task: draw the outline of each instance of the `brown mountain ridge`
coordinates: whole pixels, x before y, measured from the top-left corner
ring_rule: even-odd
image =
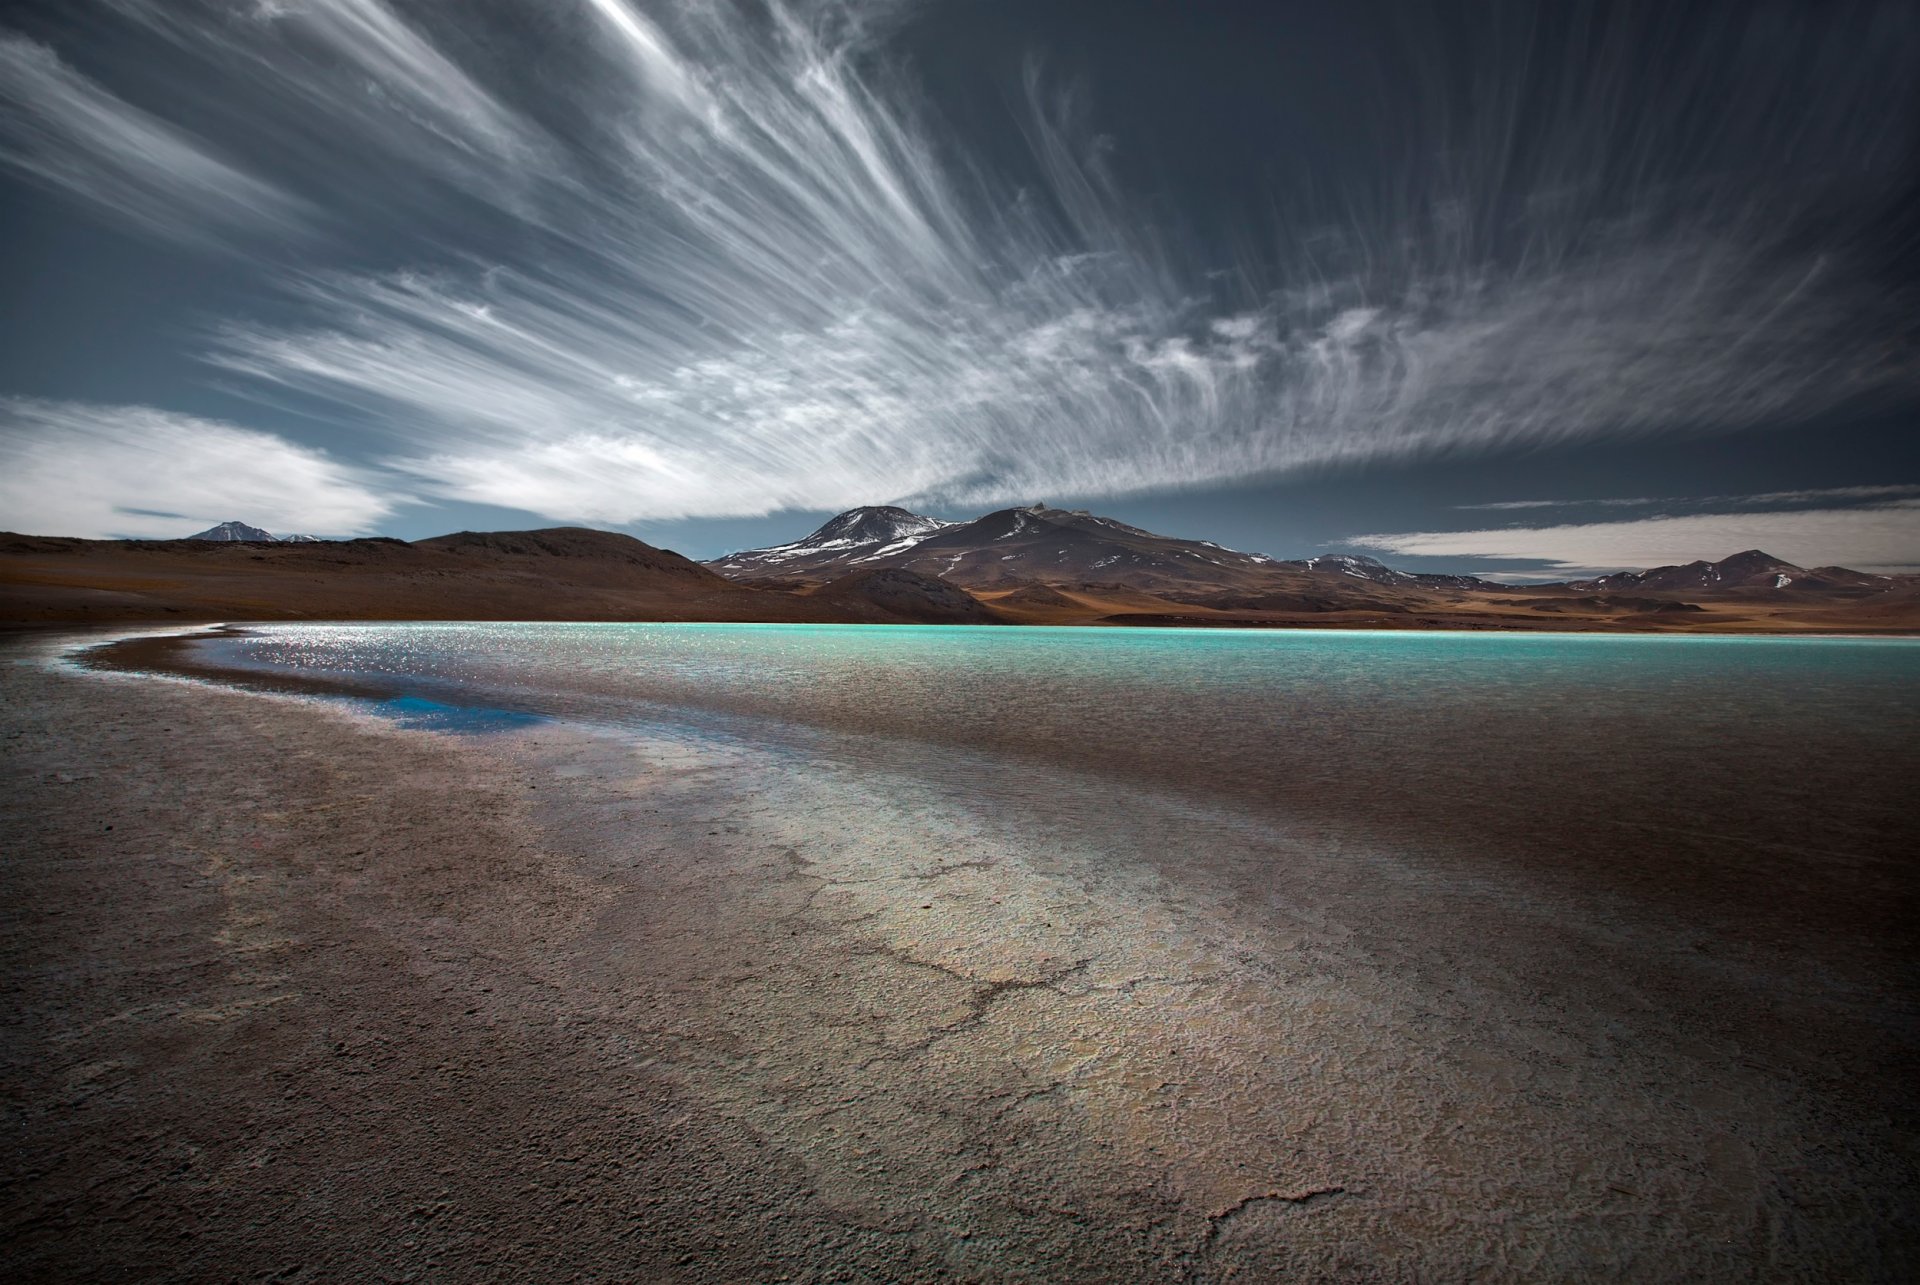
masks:
[[[700,563],[620,533],[573,527],[504,532],[462,532],[427,539],[102,541],[0,534],[0,618],[13,623],[242,620],[518,620],[1167,625],[1197,626],[1902,633],[1920,631],[1920,577],[1875,575],[1842,568],[1802,568],[1761,552],[1562,584],[1507,586],[1469,577],[1408,573],[1353,554],[1288,561],[1155,533],[1089,513],[1034,505],[955,524],[886,505],[848,511],[798,542]]]
[[[944,522],[889,505],[847,511],[797,542],[717,558],[706,565],[743,583],[805,590],[856,568],[892,567],[934,576],[965,588],[1012,622],[1049,624],[1328,625],[1391,627],[1905,632],[1920,626],[1919,577],[1878,575],[1831,567],[1808,570],[1754,549],[1730,557],[1584,581],[1510,586],[1469,576],[1411,573],[1360,555],[1333,554],[1292,561],[1236,551],[1210,542],[1163,536],[1088,512],[1037,505],[996,511],[968,522]]]

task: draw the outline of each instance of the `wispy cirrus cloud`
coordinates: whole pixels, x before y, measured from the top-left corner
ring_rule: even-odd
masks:
[[[107,406],[25,399],[0,399],[0,513],[9,527],[23,532],[101,538],[169,538],[239,517],[276,531],[341,535],[363,533],[391,512],[397,499],[389,486],[320,452],[265,433],[207,419],[138,406]]]
[[[128,25],[153,57],[141,70],[262,172],[306,191],[336,219],[331,230],[347,253],[403,224],[425,219],[428,233],[455,240],[477,212],[495,207],[538,225],[539,213],[527,198],[531,188],[571,180],[562,150],[533,116],[510,106],[408,14],[421,6],[378,0],[90,0]],[[497,75],[525,54],[512,28],[498,22],[519,7],[477,4],[442,13],[440,38]],[[549,87],[541,96],[564,102],[564,90]]]
[[[1145,220],[1063,98],[1031,74],[1022,121],[1038,185],[1017,186],[933,119],[909,69],[889,61],[881,4],[579,1],[551,6],[97,0],[163,55],[196,131],[254,167],[231,187],[235,216],[262,217],[265,191],[324,208],[347,261],[365,262],[369,227],[408,239],[408,265],[379,272],[277,258],[268,265],[295,314],[222,325],[207,354],[228,376],[321,399],[369,424],[392,475],[424,493],[601,522],[831,508],[888,498],[974,505],[1052,493],[1108,495],[1435,454],[1532,448],[1626,434],[1738,431],[1909,387],[1915,362],[1892,334],[1900,310],[1848,250],[1848,227],[1807,234],[1826,195],[1817,169],[1842,145],[1869,186],[1903,153],[1896,122],[1861,135],[1863,112],[1892,121],[1915,31],[1897,23],[1868,43],[1881,62],[1824,88],[1790,128],[1741,98],[1688,129],[1681,162],[1653,164],[1646,140],[1706,107],[1656,88],[1723,59],[1757,59],[1759,92],[1786,91],[1861,30],[1841,21],[1754,49],[1680,49],[1622,39],[1593,55],[1576,41],[1534,33],[1544,83],[1565,89],[1544,111],[1511,86],[1456,134],[1436,133],[1392,197],[1342,195],[1338,220],[1301,205],[1228,261],[1167,223]],[[10,90],[97,171],[115,156],[113,132],[84,127],[92,82],[36,80],[8,66]],[[1771,144],[1776,186],[1748,193],[1707,181],[1728,141]],[[1486,142],[1538,124],[1529,159]],[[127,204],[111,184],[72,184],[86,200]],[[1629,58],[1680,60],[1642,76]],[[179,236],[182,215],[148,221]]]
[[[1349,537],[1348,544],[1409,556],[1545,561],[1550,572],[1577,574],[1643,569],[1704,559],[1715,560],[1755,547],[1802,566],[1836,565],[1880,573],[1920,570],[1920,500],[1909,499],[1850,508],[1824,508],[1657,517],[1626,521],[1444,532],[1375,533]]]
[[[50,47],[24,37],[0,32],[0,162],[24,172],[41,184],[153,233],[208,247],[235,231],[303,236],[309,229],[314,207],[221,157],[208,143],[127,102],[67,65]]]

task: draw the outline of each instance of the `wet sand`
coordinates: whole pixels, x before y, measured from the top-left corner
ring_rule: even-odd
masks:
[[[1593,907],[1544,903],[1503,911],[1498,942],[1474,900],[1350,855],[1301,852],[1278,890],[1180,857],[1230,820],[1160,810],[1165,859],[1117,866],[1063,832],[886,781],[696,737],[614,738],[556,725],[480,739],[401,731],[315,700],[7,662],[4,674],[7,1180],[6,1257],[19,1278],[911,1280],[1907,1279],[1916,1267],[1914,1132],[1899,1085],[1911,1035],[1843,1012],[1802,1048],[1763,1040],[1834,997],[1785,989],[1770,1020],[1737,997],[1775,991],[1760,957],[1636,962],[1636,942],[1587,927]]]

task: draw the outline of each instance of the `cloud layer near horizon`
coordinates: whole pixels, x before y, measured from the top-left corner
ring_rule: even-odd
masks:
[[[1913,380],[1912,356],[1889,336],[1890,302],[1847,251],[1844,218],[1809,239],[1807,219],[1830,198],[1812,163],[1842,151],[1869,187],[1907,144],[1895,111],[1914,25],[1878,16],[1746,40],[1714,55],[1753,61],[1754,95],[1676,128],[1681,95],[1645,101],[1630,39],[1593,56],[1546,41],[1536,52],[1573,79],[1528,162],[1485,145],[1524,114],[1516,91],[1411,167],[1416,189],[1390,199],[1340,199],[1343,218],[1245,230],[1264,249],[1227,259],[1142,216],[1066,103],[1035,74],[1021,120],[1041,184],[1018,188],[933,122],[909,73],[886,59],[891,4],[818,1],[746,13],[738,4],[571,0],[542,11],[494,1],[452,8],[373,1],[89,0],[86,9],[153,56],[90,80],[46,45],[15,36],[0,42],[0,160],[145,232],[203,247],[221,226],[292,305],[294,321],[231,317],[206,343],[208,360],[252,387],[316,398],[371,430],[387,488],[601,523],[821,509],[892,499],[961,505],[1210,485],[1324,466],[1670,432],[1728,432],[1822,413]],[[1871,52],[1787,126],[1752,107],[1863,42]],[[1782,185],[1758,195],[1715,183],[1741,147],[1773,141]],[[142,410],[66,418],[59,441],[97,455],[117,448]],[[377,271],[338,268],[403,228],[403,260]],[[289,237],[332,246],[295,255]]]
[[[1378,533],[1353,536],[1346,543],[1390,553],[1426,557],[1540,560],[1549,564],[1542,575],[1580,575],[1720,559],[1754,547],[1804,567],[1837,565],[1879,573],[1920,571],[1920,499],[1858,507],[1665,516],[1629,521],[1441,532]]]
[[[366,532],[392,511],[396,497],[375,492],[365,475],[318,452],[267,434],[215,421],[144,407],[109,407],[18,399],[0,399],[0,513],[6,526],[24,533],[102,538],[174,538],[239,516],[279,533],[349,534]]]

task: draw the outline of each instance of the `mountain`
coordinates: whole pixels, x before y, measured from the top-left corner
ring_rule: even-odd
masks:
[[[260,543],[329,543],[325,538],[307,534],[293,534],[277,536],[263,529],[236,520],[225,522],[201,532],[182,538],[195,541]]]
[[[1559,584],[1505,585],[1470,576],[1404,572],[1365,555],[1329,554],[1291,561],[1232,550],[1211,542],[1164,536],[1082,510],[1063,510],[1039,504],[996,511],[966,522],[944,522],[890,506],[850,509],[795,543],[741,552],[705,565],[740,582],[803,588],[817,586],[861,568],[898,568],[941,578],[1022,616],[1067,606],[1023,589],[1038,585],[1065,592],[1087,610],[1086,595],[1104,600],[1121,591],[1150,594],[1169,603],[1221,611],[1305,613],[1420,610],[1456,603],[1460,595],[1514,598],[1558,595],[1610,616],[1624,609],[1625,598],[1653,593],[1744,598],[1762,594],[1857,598],[1901,588],[1905,580],[1833,567],[1807,569],[1754,549],[1714,562],[1700,561]],[[1555,614],[1578,611],[1578,605],[1561,605]]]
[[[557,560],[575,564],[564,569],[550,568],[548,573],[563,581],[598,572],[601,568],[617,568],[619,577],[632,578],[637,572],[704,589],[733,588],[733,583],[674,551],[660,549],[625,534],[586,528],[566,527],[514,532],[462,532],[416,541],[411,547],[478,562],[528,566],[524,559]]]
[[[280,539],[266,530],[235,520],[221,523],[204,531],[185,537],[185,539],[199,541],[275,543]]]
[[[1176,626],[1662,631],[1920,633],[1920,575],[1879,576],[1835,567],[1802,568],[1760,552],[1570,584],[1498,586],[1469,577],[1414,574],[1353,554],[1285,561],[1157,534],[1088,513],[1037,506],[993,512],[969,522],[939,522],[892,507],[849,511],[801,542],[719,560],[737,579],[624,534],[580,528],[458,533],[428,539],[96,541],[0,533],[0,619],[19,623],[226,620],[486,620],[721,621]]]
[[[889,559],[952,524],[893,506],[866,506],[844,511],[801,540],[789,544],[742,552],[706,564],[729,578],[752,581],[822,582],[859,566]]]
[[[573,528],[453,534],[410,543],[386,538],[301,542],[233,540],[97,541],[0,535],[0,618],[19,620],[638,620],[830,622],[854,618],[830,605],[732,582],[680,555],[619,533]]]
[[[742,552],[707,564],[738,580],[820,583],[859,567],[882,566],[908,569],[972,589],[1011,587],[1030,582],[1099,581],[1136,588],[1216,587],[1237,577],[1253,577],[1276,564],[1265,556],[1238,553],[1207,542],[1167,538],[1084,511],[1065,511],[1040,505],[996,511],[969,522],[947,523],[894,508],[849,510],[795,544]]]
[[[222,620],[523,620],[850,623],[997,623],[998,617],[954,585],[903,571],[863,571],[806,594],[735,583],[674,551],[657,548],[626,534],[582,528],[553,528],[527,531],[462,532],[410,542],[380,537],[331,541],[99,541],[0,534],[0,621]]]
[[[1063,510],[1039,505],[995,511],[968,522],[946,523],[894,508],[849,510],[798,543],[734,554],[706,564],[725,575],[752,583],[817,584],[858,567],[896,567],[938,577],[982,594],[1012,591],[1026,585],[1133,591],[1165,595],[1170,602],[1193,604],[1218,594],[1304,596],[1326,601],[1332,610],[1382,606],[1375,589],[1457,589],[1504,593],[1504,587],[1470,577],[1426,575],[1393,570],[1371,557],[1335,554],[1291,562],[1233,550],[1211,542],[1164,536],[1083,510]],[[1038,601],[1030,594],[1006,605],[1027,612],[1038,609]]]
[[[1395,570],[1369,556],[1341,554],[1337,555],[1322,555],[1292,562],[1288,564],[1310,572],[1342,575],[1384,584],[1409,583],[1416,581],[1415,574]]]
[[[1471,576],[1406,572],[1391,568],[1374,558],[1362,555],[1339,554],[1318,556],[1302,560],[1285,562],[1277,565],[1298,568],[1312,573],[1337,574],[1385,585],[1404,586],[1420,586],[1439,589],[1467,589],[1489,592],[1502,592],[1508,587]]]
[[[1164,536],[1092,513],[1037,505],[999,510],[966,522],[943,522],[891,506],[848,510],[801,541],[717,559],[707,566],[743,583],[823,594],[829,583],[860,572],[889,569],[934,578],[965,590],[1003,621],[1037,624],[1285,625],[1593,629],[1618,628],[1780,630],[1891,627],[1920,613],[1920,590],[1905,577],[1881,577],[1839,568],[1804,569],[1754,549],[1725,559],[1561,584],[1505,585],[1469,576],[1407,572],[1360,554],[1327,554],[1292,561],[1232,550],[1210,542]],[[880,610],[840,598],[844,610]]]
[[[1583,591],[1612,592],[1659,592],[1733,594],[1817,593],[1856,596],[1883,591],[1895,585],[1895,579],[1836,567],[1807,569],[1752,548],[1716,562],[1696,561],[1682,565],[1664,566],[1637,573],[1625,572],[1569,583],[1568,588]]]
[[[1059,510],[1037,504],[1027,508],[1002,510],[936,533],[900,555],[901,564],[973,589],[1034,582],[1045,584],[1096,582],[1156,592],[1259,582],[1272,572],[1274,560],[1263,555],[1240,553],[1209,542],[1165,537],[1082,510]]]

